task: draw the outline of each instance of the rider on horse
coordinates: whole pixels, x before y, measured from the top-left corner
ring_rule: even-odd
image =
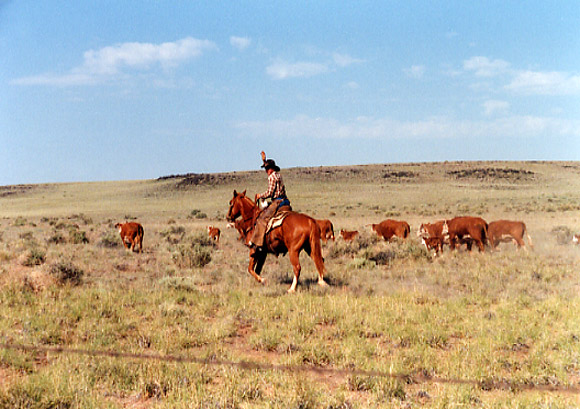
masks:
[[[249,248],[263,249],[267,225],[269,220],[275,215],[278,210],[291,210],[290,203],[286,195],[285,187],[279,172],[280,170],[273,159],[266,159],[265,151],[261,151],[261,155],[263,163],[261,167],[265,169],[268,175],[268,189],[263,193],[256,195],[255,199],[256,205],[260,199],[272,199],[271,203],[260,214],[257,218],[255,228],[248,244]]]

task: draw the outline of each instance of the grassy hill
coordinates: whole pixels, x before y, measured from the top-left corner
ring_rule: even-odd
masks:
[[[253,195],[267,188],[264,171],[167,176],[156,180],[5,186],[0,191],[0,408],[96,407],[179,408],[295,407],[300,408],[408,407],[429,408],[458,407],[579,407],[580,389],[580,248],[571,245],[571,235],[580,231],[580,162],[447,162],[283,169],[282,173],[294,209],[318,218],[332,219],[335,229],[358,229],[362,236],[353,243],[333,242],[323,245],[329,288],[318,288],[313,263],[302,254],[303,271],[296,295],[285,294],[292,278],[288,257],[268,257],[263,274],[267,285],[257,284],[247,272],[248,253],[224,219],[234,189]],[[490,221],[502,218],[525,221],[536,246],[528,251],[517,251],[512,244],[502,244],[497,252],[446,251],[435,259],[421,245],[415,234],[420,224],[458,215],[475,215]],[[412,226],[412,238],[384,243],[364,226],[388,218],[407,220]],[[129,253],[122,247],[114,223],[137,219],[145,228],[143,254]],[[212,224],[223,230],[218,246],[206,239],[206,226]],[[35,346],[36,350],[18,348],[14,345]]]

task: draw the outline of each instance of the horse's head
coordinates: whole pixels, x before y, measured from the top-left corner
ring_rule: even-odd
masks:
[[[246,197],[246,190],[240,193],[239,194],[235,189],[233,193],[233,198],[230,200],[228,213],[226,217],[227,221],[232,222],[240,216],[244,217],[244,213],[246,213],[248,207],[253,207],[253,203],[250,199]]]

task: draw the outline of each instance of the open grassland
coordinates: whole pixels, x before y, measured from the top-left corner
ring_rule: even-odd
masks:
[[[580,232],[580,162],[454,162],[433,163],[285,169],[283,174],[294,209],[315,217],[332,219],[336,232],[342,228],[362,232],[352,244],[338,241],[323,245],[329,288],[318,288],[313,263],[302,254],[303,270],[297,294],[285,294],[292,280],[289,258],[268,256],[263,274],[267,285],[259,285],[246,273],[248,253],[224,219],[233,190],[247,190],[249,197],[266,188],[264,172],[179,176],[146,181],[61,184],[0,187],[0,408],[472,408],[580,408],[580,248],[572,245],[571,235]],[[533,251],[517,251],[512,244],[501,244],[499,252],[448,252],[435,259],[421,246],[416,234],[419,224],[459,215],[481,216],[488,221],[508,219],[525,221],[534,242]],[[373,236],[365,225],[389,218],[409,221],[412,230],[410,240],[386,243]],[[114,223],[127,220],[137,220],[145,226],[144,253],[131,253],[122,248]],[[221,241],[216,246],[206,238],[207,224],[222,229]]]

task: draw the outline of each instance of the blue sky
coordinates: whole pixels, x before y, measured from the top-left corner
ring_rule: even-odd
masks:
[[[0,184],[146,179],[172,174],[232,171],[259,169],[262,149],[282,167],[458,160],[580,160],[580,3],[576,1],[322,1],[214,1],[156,0],[0,1]]]

